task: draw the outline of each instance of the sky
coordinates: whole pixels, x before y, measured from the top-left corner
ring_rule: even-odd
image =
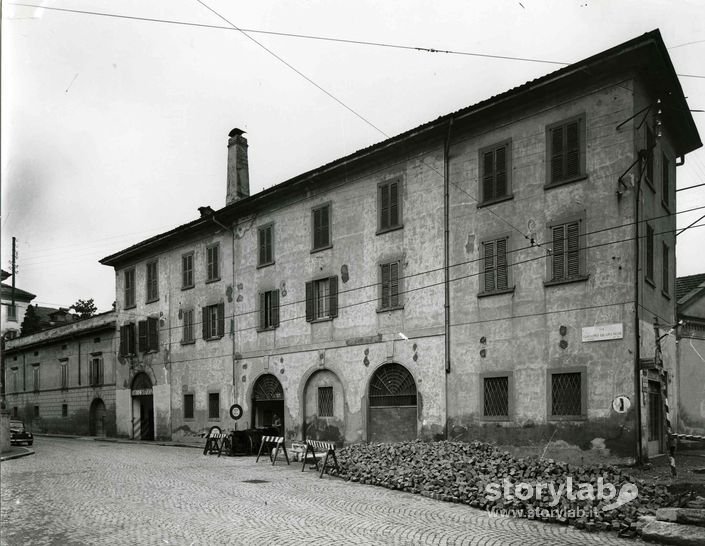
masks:
[[[2,76],[1,203],[2,269],[9,270],[12,236],[17,238],[17,286],[37,295],[33,304],[68,307],[78,299],[94,298],[99,310],[108,310],[115,299],[114,270],[98,263],[98,259],[198,217],[198,206],[221,207],[225,205],[227,134],[234,126],[245,130],[249,145],[250,187],[254,193],[394,135],[560,68],[546,61],[575,62],[659,27],[678,75],[691,109],[705,110],[705,2],[697,0],[581,1],[555,0],[435,1],[313,0],[296,2],[203,0],[17,0],[50,8],[106,13],[114,17],[13,5],[13,0],[3,2],[2,39]],[[677,237],[677,276],[705,272],[705,228],[695,227]],[[678,192],[678,228],[696,221],[705,211],[680,212],[705,205],[705,186]],[[678,189],[705,182],[705,150],[687,155],[685,166],[677,168]],[[423,51],[276,35],[272,32],[530,59],[541,62]],[[701,135],[705,140],[705,113],[692,113]],[[159,19],[228,28],[215,28],[132,19]],[[216,13],[247,33],[237,31]]]

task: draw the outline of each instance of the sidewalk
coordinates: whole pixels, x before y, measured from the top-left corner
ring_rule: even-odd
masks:
[[[193,442],[160,440],[149,441],[143,440],[135,440],[127,438],[94,436],[86,436],[63,434],[55,434],[35,433],[35,438],[39,438],[43,437],[50,438],[62,438],[89,441],[117,443],[132,444],[138,444],[162,446],[173,447],[185,447],[203,449],[205,442],[205,438],[195,438]]]
[[[0,462],[3,462],[7,460],[15,459],[35,454],[34,450],[28,447],[15,446],[11,446],[10,450],[0,453]]]

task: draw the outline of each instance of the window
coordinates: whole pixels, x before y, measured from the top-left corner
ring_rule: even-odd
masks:
[[[183,332],[182,343],[192,343],[195,341],[194,332],[194,311],[192,309],[184,311],[183,316]]]
[[[206,251],[207,273],[207,282],[216,281],[220,279],[219,258],[219,245],[217,244],[207,246]]]
[[[670,163],[668,158],[666,154],[662,154],[662,194],[661,198],[662,200],[662,204],[668,209],[670,205],[669,195],[670,191],[670,181],[669,177],[670,169]]]
[[[124,272],[124,304],[125,308],[130,308],[135,307],[135,269],[131,268]]]
[[[558,123],[547,128],[548,172],[548,185],[559,184],[572,181],[584,176],[585,170],[585,126],[584,115],[580,117]]]
[[[12,392],[16,393],[20,391],[19,386],[19,379],[18,368],[15,367],[11,369],[12,373]]]
[[[333,392],[333,386],[318,387],[318,417],[331,417],[334,415]]]
[[[313,219],[313,250],[325,249],[331,246],[331,207],[329,203],[320,207],[313,209],[312,213]]]
[[[662,290],[664,294],[668,296],[670,293],[669,289],[670,279],[669,248],[665,241],[662,245]]]
[[[481,171],[480,178],[481,182],[480,191],[480,204],[489,203],[507,198],[511,195],[510,184],[510,176],[511,170],[510,165],[511,143],[506,141],[505,143],[487,148],[480,151],[480,163]]]
[[[549,226],[552,246],[549,256],[549,282],[560,282],[585,279],[585,260],[584,253],[585,243],[583,233],[583,220],[572,220],[562,223],[554,223]]]
[[[17,419],[19,414],[18,411],[18,407],[14,406],[12,409],[12,414],[13,418]]]
[[[193,266],[194,254],[195,253],[192,252],[182,255],[182,289],[192,288],[194,285],[194,270]]]
[[[222,303],[208,306],[202,308],[202,320],[203,338],[204,340],[217,339],[223,337],[224,333],[224,304]]]
[[[277,328],[279,325],[279,290],[272,290],[259,293],[259,309],[260,313],[259,326],[260,330]]]
[[[136,352],[136,346],[135,325],[131,323],[120,326],[120,356],[134,355]]]
[[[400,289],[399,279],[400,265],[400,261],[398,261],[380,264],[381,276],[381,293],[380,310],[393,309],[401,307]]]
[[[654,133],[648,125],[646,127],[646,146],[645,169],[645,173],[647,182],[653,190],[654,176],[654,159],[656,142],[655,140]]]
[[[65,360],[60,361],[61,383],[61,389],[64,390],[68,389],[68,383],[69,385],[68,376],[68,362],[69,361]]]
[[[40,371],[39,364],[35,364],[32,366],[33,378],[33,391],[35,392],[39,392],[40,390]]]
[[[103,385],[104,381],[103,370],[103,361],[102,356],[97,356],[95,355],[91,357],[89,371],[89,384],[94,387]]]
[[[508,252],[508,237],[501,238],[482,242],[482,262],[483,266],[482,277],[481,294],[487,294],[501,292],[509,290],[509,269],[507,256]]]
[[[208,393],[208,419],[219,419],[220,415],[219,397],[219,393]]]
[[[322,279],[306,283],[306,320],[310,322],[317,320],[333,318],[337,316],[338,304],[338,280],[336,276]]]
[[[184,395],[184,419],[194,419],[194,395],[190,393]]]
[[[399,178],[394,180],[381,183],[378,187],[378,232],[382,232],[397,228],[402,226],[401,201],[400,197],[401,181]]]
[[[654,230],[652,226],[646,223],[646,239],[645,258],[646,262],[645,266],[646,272],[646,279],[653,283],[654,275]]]
[[[7,315],[8,321],[17,321],[17,309],[16,305],[11,304],[7,304]]]
[[[68,415],[68,405],[66,404],[62,404],[62,417],[67,417]]]
[[[157,261],[146,263],[146,302],[148,303],[159,300],[158,285],[158,265]]]
[[[138,350],[141,352],[150,352],[159,350],[158,335],[159,326],[157,318],[150,317],[147,320],[138,322]]]
[[[269,224],[258,229],[258,265],[261,266],[269,265],[274,263],[273,244],[273,224]]]
[[[556,419],[567,419],[584,418],[587,413],[585,405],[586,393],[585,368],[579,369],[569,369],[552,371],[548,370],[548,401],[549,417]]]
[[[39,418],[40,416],[39,406],[37,405],[35,405],[34,408],[34,418]]]
[[[512,374],[510,373],[482,374],[481,393],[482,407],[483,417],[490,420],[509,420],[510,416],[510,404],[512,393]]]

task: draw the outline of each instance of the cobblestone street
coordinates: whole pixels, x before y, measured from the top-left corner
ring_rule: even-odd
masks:
[[[494,517],[464,505],[445,503],[420,496],[325,477],[321,480],[313,470],[302,473],[299,464],[273,466],[261,460],[256,465],[253,458],[205,457],[200,450],[178,447],[39,437],[35,443],[35,455],[2,463],[1,543],[5,545],[40,544],[485,544],[640,544],[633,540],[620,540],[613,534],[591,534],[568,527],[515,519]]]

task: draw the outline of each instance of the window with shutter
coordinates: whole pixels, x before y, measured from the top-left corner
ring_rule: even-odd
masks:
[[[279,290],[273,290],[260,293],[259,295],[260,301],[260,330],[271,329],[278,327],[279,323]]]
[[[220,270],[219,266],[220,262],[219,251],[219,245],[217,244],[206,246],[207,282],[216,281],[220,279]]]
[[[391,262],[380,264],[381,285],[380,288],[380,304],[379,311],[398,309],[402,307],[402,302],[400,290],[400,261],[396,260]]]
[[[270,265],[274,263],[273,248],[273,223],[258,229],[258,266]]]
[[[402,227],[402,211],[400,195],[401,185],[401,179],[397,178],[393,180],[384,182],[378,185],[378,234],[383,232]]]
[[[654,161],[656,142],[653,131],[647,124],[646,129],[645,172],[646,180],[653,190],[654,176]]]
[[[158,329],[159,327],[157,318],[151,318],[151,317],[147,319],[147,336],[146,351],[159,351],[158,336]]]
[[[306,283],[306,317],[308,322],[336,317],[338,312],[338,281],[337,276],[331,277]]]
[[[662,290],[665,295],[669,295],[670,275],[670,253],[669,246],[664,242],[662,245]]]
[[[204,307],[202,312],[203,320],[203,339],[206,340],[218,339],[224,336],[224,304],[222,303],[217,304]]]
[[[130,268],[124,272],[124,305],[125,309],[135,307],[135,268]]]
[[[662,154],[662,197],[661,195],[662,204],[668,209],[670,205],[670,163],[668,157],[664,154]]]
[[[320,207],[313,209],[312,213],[313,219],[313,250],[317,250],[327,248],[331,245],[331,223],[330,204],[327,204]]]
[[[548,166],[547,185],[569,182],[584,177],[585,173],[585,122],[584,115],[580,117],[558,123],[547,128],[547,162]]]
[[[505,199],[511,196],[510,181],[510,167],[511,141],[496,145],[480,150],[480,159],[481,171],[480,178],[481,182],[480,191],[480,203],[483,204]]]
[[[646,242],[645,257],[646,265],[645,269],[646,273],[646,279],[653,283],[654,275],[654,230],[652,226],[646,223]]]
[[[194,285],[194,278],[193,263],[194,253],[190,251],[190,253],[182,255],[182,289],[192,288]]]
[[[581,280],[585,278],[585,266],[584,262],[585,242],[582,233],[582,220],[576,220],[550,225],[552,245],[549,255],[549,282],[558,282],[574,280]]]
[[[138,321],[138,352],[147,352],[148,348],[147,320],[143,321]]]
[[[194,335],[194,310],[186,310],[183,314],[183,332],[182,343],[191,343],[195,340]]]
[[[153,261],[146,264],[146,302],[148,303],[159,300],[158,287],[158,268],[157,261]]]
[[[510,287],[508,256],[508,237],[504,237],[482,242],[483,256],[483,261],[482,272],[483,276],[481,284],[482,288],[480,294],[483,295],[508,291]]]

